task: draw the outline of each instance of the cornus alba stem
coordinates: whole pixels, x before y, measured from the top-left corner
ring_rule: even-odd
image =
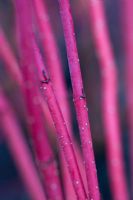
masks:
[[[41,87],[43,93],[45,97],[55,126],[60,147],[60,151],[63,151],[66,162],[67,163],[70,174],[74,189],[78,199],[85,199],[87,198],[85,192],[81,176],[80,175],[75,156],[72,143],[70,138],[69,135],[66,124],[62,115],[61,110],[54,94],[50,79],[49,79],[43,64],[37,47],[33,39],[30,43],[34,45],[33,46],[35,61],[39,76],[40,81],[42,86]]]
[[[84,188],[81,176],[80,175],[76,160],[74,151],[73,150],[73,145],[69,136],[65,121],[64,122],[63,116],[61,112],[60,108],[53,91],[50,79],[49,79],[45,73],[44,69],[41,70],[38,66],[38,70],[40,75],[40,79],[42,83],[42,84],[41,88],[47,102],[52,118],[54,122],[55,127],[57,131],[57,136],[60,147],[64,154],[65,159],[67,163],[68,168],[70,173],[74,189],[78,199],[87,199]]]
[[[35,12],[37,19],[38,25],[40,32],[40,36],[45,54],[44,54],[46,62],[48,69],[49,74],[52,82],[54,86],[54,90],[56,94],[58,101],[60,101],[61,107],[62,112],[65,118],[66,123],[69,127],[71,126],[70,119],[70,114],[69,107],[67,99],[68,96],[64,78],[62,65],[61,64],[61,59],[59,56],[59,54],[56,42],[51,26],[50,21],[45,4],[45,1],[39,0],[32,0],[34,7]]]
[[[125,200],[129,199],[124,170],[124,164],[122,152],[122,145],[120,135],[120,128],[118,112],[117,91],[118,88],[116,67],[112,50],[106,23],[103,5],[102,1],[98,0],[92,1],[94,0],[88,0],[89,7],[90,21],[94,39],[94,41],[100,64],[101,73],[102,87],[102,101],[103,119],[105,134],[106,150],[109,173],[111,190],[112,190],[113,199],[116,200],[120,199],[121,200]]]
[[[66,199],[72,200],[76,199],[76,195],[73,187],[70,175],[68,169],[66,165],[66,160],[65,162],[64,156],[61,150],[60,152],[62,172],[64,184],[65,191],[65,195]],[[41,70],[42,71],[40,67],[39,66],[43,66],[44,65],[42,59],[40,52],[38,48],[34,39],[33,40],[33,44],[34,54],[36,66],[38,66],[38,69],[39,70]],[[71,197],[70,195],[71,193]],[[44,101],[43,102],[44,104]]]
[[[42,118],[41,113],[42,115],[40,104],[40,94],[38,88],[38,84],[35,70],[33,61],[34,59],[33,51],[30,45],[32,37],[33,36],[28,13],[28,8],[30,5],[30,3],[24,0],[23,1],[19,0],[15,0],[16,6],[16,10],[18,18],[20,35],[20,40],[21,60],[21,64],[23,76],[25,83],[25,94],[28,113],[28,114],[30,118],[30,127],[34,146],[38,164],[38,166],[41,172],[44,185],[45,185],[46,193],[49,199],[57,200],[55,199],[61,200],[63,199],[60,182],[58,174],[58,172],[55,159],[44,129],[43,124]]]
[[[20,89],[23,89],[23,85],[22,75],[20,70],[16,59],[13,53],[12,52],[10,47],[2,31],[1,44],[2,44],[0,51],[2,59],[7,63],[6,67],[8,72],[15,81],[16,79],[16,81],[20,87]],[[36,97],[36,101],[38,99],[39,100],[40,98],[40,102],[42,109],[44,105],[46,108],[45,103],[44,101],[41,101],[42,96],[41,98],[40,94],[41,93],[39,93],[37,98]],[[7,52],[2,49],[4,48],[5,50],[5,45],[7,50],[8,50]],[[44,111],[43,109],[44,114],[45,113],[47,119],[46,109],[45,111]],[[6,52],[9,56],[5,56]],[[4,39],[3,41],[2,39],[3,37]],[[29,116],[28,119],[29,117],[31,121],[31,119]],[[17,71],[14,70],[18,69],[17,70]],[[24,92],[23,90],[21,91]],[[41,133],[44,134],[46,133]],[[15,66],[15,68],[13,67]],[[8,59],[10,60],[7,60]],[[15,62],[15,65],[14,64]]]
[[[61,63],[61,59],[59,55],[58,49],[54,35],[51,26],[49,17],[45,3],[45,1],[39,0],[32,0],[37,19],[38,25],[40,31],[40,35],[42,43],[43,48],[45,53],[45,60],[48,67],[48,71],[53,85],[54,85],[54,91],[56,95],[58,102],[60,102],[60,106],[62,113],[70,134],[71,139],[73,142],[74,147],[76,156],[83,180],[86,186],[86,178],[80,151],[77,144],[74,139],[73,137],[71,121],[70,109],[69,107],[67,90],[64,78],[62,65]],[[70,200],[70,185],[71,181],[69,181],[69,182],[68,186],[66,181],[64,181],[65,185],[65,190],[69,190],[65,192],[68,194]],[[71,180],[69,179],[71,178],[66,175],[67,179]],[[63,167],[64,169],[64,165],[65,164],[64,162]],[[67,168],[65,171],[67,172]],[[72,194],[72,189],[71,192]]]
[[[13,53],[12,52],[12,51],[9,44],[8,43],[7,39],[6,39],[4,34],[1,28],[0,29],[0,42],[1,46],[0,51],[0,57],[2,57],[2,58],[5,62],[6,65],[10,67],[8,67],[8,72],[11,74],[14,79],[15,80],[19,83],[23,82],[22,81],[22,76],[21,76],[17,61]]]
[[[6,70],[12,79],[16,81],[16,82],[22,91],[23,89],[23,79],[21,71],[17,60],[6,37],[2,29],[0,29],[0,42],[1,46],[0,50],[0,54],[1,60],[2,58],[5,63],[5,66]],[[46,123],[49,124],[49,125],[52,130],[51,120],[52,120],[46,104],[44,101],[41,101],[41,94],[39,94],[40,96],[40,102],[44,117],[46,119]],[[19,33],[19,26],[18,28],[18,35]]]
[[[18,170],[20,174],[26,188],[32,200],[46,200],[44,192],[40,181],[30,154],[30,152],[25,142],[25,140],[22,133],[17,121],[16,120],[13,112],[1,89],[0,90],[0,114],[1,126],[3,127],[5,139],[7,143],[11,153],[18,168]]]
[[[63,26],[66,45],[70,72],[71,80],[72,81],[73,93],[74,101],[77,117],[79,127],[83,153],[84,158],[85,162],[86,173],[88,184],[89,195],[90,199],[98,200],[100,197],[97,178],[96,169],[93,150],[92,143],[90,128],[89,122],[85,95],[84,95],[82,79],[81,74],[79,60],[78,55],[74,33],[73,22],[72,17],[70,12],[70,8],[69,1],[67,0],[59,0],[60,12]]]
[[[122,13],[122,20],[123,23],[122,30],[124,34],[124,38],[125,62],[125,71],[124,69],[125,79],[126,97],[127,104],[128,122],[129,127],[130,147],[130,163],[131,177],[131,181],[132,199],[133,197],[133,167],[132,169],[133,163],[133,94],[132,90],[133,86],[133,1],[131,0],[123,0],[122,3],[122,12],[124,15],[124,17]],[[126,29],[126,34],[125,32]]]

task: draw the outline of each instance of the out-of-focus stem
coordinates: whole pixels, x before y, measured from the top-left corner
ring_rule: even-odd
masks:
[[[120,136],[121,131],[120,130],[119,118],[118,111],[118,105],[117,92],[118,88],[117,77],[117,68],[115,63],[113,54],[106,22],[105,17],[103,5],[103,1],[99,0],[88,0],[90,20],[90,22],[96,48],[96,50],[99,60],[101,72],[102,90],[102,110],[105,133],[106,151],[108,167],[110,180],[110,184],[112,192],[113,198],[115,200],[128,200],[128,192],[126,182],[126,178],[124,170],[124,162],[122,152],[122,144]]]
[[[1,45],[0,52],[0,57],[2,57],[2,58],[5,62],[8,67],[9,65],[8,70],[9,74],[11,74],[14,80],[15,80],[20,83],[21,83],[22,79],[22,78],[18,65],[17,61],[14,55],[6,38],[5,37],[5,36],[1,28],[0,29],[0,47]]]
[[[30,1],[22,0],[24,1],[18,0],[15,1],[16,5],[16,10],[19,23],[20,36],[21,66],[24,80],[24,84],[25,96],[27,106],[28,114],[30,118],[30,127],[34,146],[38,164],[40,170],[42,174],[42,178],[45,186],[46,192],[47,195],[49,199],[57,200],[62,200],[63,198],[61,188],[56,161],[45,132],[42,119],[42,115],[40,104],[41,99],[40,98],[40,94],[38,88],[38,80],[36,71],[34,65],[34,57],[33,50],[31,47],[32,39],[33,35],[32,30],[32,24],[30,20],[29,9],[30,5]]]
[[[6,67],[8,72],[15,81],[16,79],[16,81],[20,87],[23,93],[24,91],[22,90],[23,88],[23,79],[19,66],[15,57],[12,51],[10,46],[7,41],[4,34],[1,29],[2,36],[1,34],[1,41],[2,47],[1,45],[0,51],[2,59],[6,62]],[[43,112],[46,117],[47,122],[49,123],[49,120],[51,123],[51,119],[49,119],[48,114],[46,110],[46,109],[45,102],[41,100],[41,96],[39,92],[37,99],[36,99],[43,109]],[[29,121],[32,121],[33,118],[28,116]],[[44,133],[40,133],[42,134],[46,134],[45,131]],[[7,57],[6,52],[8,55]],[[6,45],[6,49],[5,47]],[[14,64],[15,62],[15,66]],[[43,108],[44,106],[45,108]],[[6,50],[7,48],[7,51]],[[44,139],[45,141],[45,138]],[[45,151],[44,152],[45,154]]]
[[[122,29],[124,45],[125,61],[124,67],[125,81],[125,90],[127,106],[128,122],[129,127],[130,149],[130,163],[131,177],[131,181],[132,199],[133,197],[133,1],[131,0],[123,0],[122,3],[122,11],[121,15],[122,19]]]
[[[0,51],[0,55],[1,59],[5,62],[5,68],[8,73],[13,80],[16,81],[16,82],[22,91],[23,79],[20,68],[18,62],[10,45],[5,35],[5,34],[1,28],[0,31],[0,42],[1,46]],[[40,101],[40,102],[44,116],[44,117],[47,122],[46,124],[48,124],[51,130],[53,127],[51,123],[52,121],[51,117],[46,104],[44,101]],[[19,33],[19,26],[18,29],[18,35]],[[41,96],[40,94],[40,98],[41,100]],[[19,41],[18,42],[19,44]]]
[[[18,170],[20,174],[26,188],[32,200],[46,200],[45,195],[40,181],[33,162],[32,159],[31,154],[24,139],[23,134],[20,128],[13,112],[6,98],[3,94],[2,90],[0,88],[0,114],[1,126],[3,127],[5,139],[15,162]]]
[[[79,60],[78,55],[74,33],[73,22],[70,10],[69,0],[59,0],[60,10],[64,32],[65,39],[67,51],[68,60],[69,64],[71,78],[73,90],[73,93],[74,101],[77,117],[79,127],[83,153],[84,158],[85,162],[86,173],[87,177],[89,194],[90,199],[98,200],[100,197],[97,178],[96,169],[93,150],[92,143],[90,128],[87,109],[86,100],[83,89],[83,86],[81,74]]]

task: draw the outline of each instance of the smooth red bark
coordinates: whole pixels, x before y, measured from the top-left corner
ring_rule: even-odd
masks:
[[[88,183],[89,197],[96,200],[100,199],[99,189],[98,184],[97,176],[93,150],[92,143],[90,128],[87,109],[86,100],[83,89],[83,85],[82,80],[80,68],[79,59],[76,45],[75,34],[74,30],[72,17],[70,9],[69,1],[67,0],[59,0],[60,11],[63,27],[66,45],[70,72],[73,90],[73,95],[74,101],[77,117],[79,127],[83,153],[85,163],[86,173]]]

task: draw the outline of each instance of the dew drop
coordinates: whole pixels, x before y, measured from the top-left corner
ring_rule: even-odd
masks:
[[[77,179],[75,182],[78,186],[79,182]]]
[[[84,110],[85,108],[88,112],[88,107],[85,105],[84,104]]]
[[[83,130],[81,131],[84,131],[84,127],[80,128]]]

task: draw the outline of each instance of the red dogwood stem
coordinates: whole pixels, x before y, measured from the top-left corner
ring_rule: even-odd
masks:
[[[4,34],[1,29],[2,36],[1,34],[1,41],[2,47],[1,45],[0,51],[2,59],[6,62],[6,68],[8,72],[15,81],[16,79],[16,81],[20,87],[20,90],[21,88],[22,92],[24,92],[22,87],[23,85],[23,81],[21,72],[19,68],[19,66],[15,57],[12,51],[11,52],[11,48],[6,39]],[[38,96],[38,100],[40,99],[40,102],[37,102],[41,104],[41,107],[45,106],[45,111],[43,110],[44,115],[45,113],[46,119],[49,124],[49,119],[50,121],[48,114],[46,110],[45,102],[41,100],[42,97],[41,96],[39,92]],[[4,50],[7,49],[7,51]],[[6,54],[7,52],[8,56]],[[6,49],[5,47],[6,45]],[[15,62],[15,66],[14,64]]]
[[[66,165],[67,164],[64,158],[64,156],[62,152],[63,151],[60,151],[60,155],[61,165],[62,170],[63,182],[65,191],[65,195],[66,199],[72,200],[76,199],[76,196],[72,183],[68,169]],[[35,41],[36,40],[33,40],[33,44],[34,54],[36,66],[38,66],[38,70],[40,74],[42,70],[40,69],[44,69],[41,67],[44,66],[42,58],[39,50]],[[43,102],[44,104],[44,101]]]
[[[0,46],[1,44],[0,53],[0,57],[2,57],[8,67],[8,71],[17,82],[21,83],[22,79],[22,76],[21,76],[17,61],[14,55],[11,50],[10,45],[8,43],[7,39],[6,39],[4,34],[1,28],[0,29]]]
[[[46,77],[48,76],[41,57],[39,50],[36,45],[34,41],[33,41],[35,61],[39,76],[40,81],[42,86],[41,87],[43,93],[46,99],[51,115],[52,118],[57,132],[57,135],[60,147],[61,156],[65,158],[71,177],[72,182],[78,199],[84,199],[85,197],[85,193],[81,176],[80,175],[76,160],[74,151],[72,145],[73,145],[71,140],[67,129],[66,122],[65,122],[58,103],[54,94],[52,86],[50,80]],[[63,165],[65,164],[63,158]],[[66,176],[68,174],[65,174],[65,178]],[[76,198],[73,195],[74,199]]]
[[[5,35],[5,34],[1,28],[0,30],[0,42],[1,46],[0,51],[0,55],[1,59],[5,62],[5,66],[6,70],[12,79],[16,81],[16,82],[22,91],[23,79],[22,74],[17,60],[11,47]],[[41,105],[45,120],[46,120],[46,125],[47,123],[50,127],[50,129],[53,129],[53,126],[51,124],[51,116],[48,110],[47,105],[44,101],[40,101]],[[18,30],[19,33],[19,28],[17,24]],[[40,99],[42,98],[40,93]]]
[[[73,144],[72,143],[68,132],[67,127],[60,109],[59,104],[57,101],[56,97],[55,97],[51,82],[49,78],[47,78],[46,70],[41,66],[37,66],[38,68],[38,69],[40,80],[42,84],[41,88],[47,103],[57,132],[57,136],[60,147],[60,152],[61,150],[64,154],[64,157],[67,163],[68,168],[71,176],[71,178],[75,192],[77,196],[77,198],[82,200],[87,199],[87,197],[85,193],[85,191],[80,173],[78,167],[75,155],[73,148]]]
[[[78,55],[74,33],[73,22],[70,10],[69,0],[59,0],[60,10],[64,32],[65,39],[66,43],[67,52],[69,65],[72,84],[74,101],[77,117],[79,127],[83,153],[84,158],[85,162],[86,173],[87,177],[89,194],[90,199],[98,200],[100,197],[97,178],[96,169],[93,150],[92,143],[90,128],[87,109],[86,100],[83,89],[83,86],[81,74],[79,60]]]
[[[56,160],[55,159],[44,129],[42,118],[42,114],[40,104],[40,94],[38,88],[37,74],[34,65],[34,58],[33,49],[31,48],[31,44],[33,35],[32,30],[32,25],[29,16],[29,9],[30,3],[25,0],[21,1],[22,0],[17,0],[15,1],[16,5],[16,10],[19,23],[20,37],[21,65],[24,81],[25,96],[27,105],[28,114],[30,118],[30,126],[33,142],[38,163],[40,171],[41,171],[43,180],[48,198],[51,199],[55,200],[57,199],[61,200],[63,199],[60,182],[58,174],[57,165]]]
[[[0,116],[1,122],[1,126],[3,127],[5,139],[7,143],[12,155],[22,179],[27,190],[32,200],[46,200],[45,195],[40,181],[32,160],[31,154],[24,139],[23,134],[20,128],[13,112],[8,102],[1,89],[0,90],[0,111],[1,115]]]
[[[101,71],[102,89],[102,108],[103,120],[105,132],[106,151],[107,157],[108,167],[110,180],[110,184],[112,192],[113,198],[115,200],[121,199],[122,200],[128,200],[128,192],[126,182],[126,178],[124,170],[124,162],[122,153],[122,145],[120,135],[121,132],[120,129],[118,110],[117,93],[118,88],[117,77],[117,68],[115,63],[113,54],[106,23],[104,11],[103,2],[99,0],[88,0],[90,20],[93,35],[97,53],[99,59]]]
[[[81,172],[81,176],[83,177],[83,181],[86,187],[87,183],[86,182],[86,177],[84,168],[81,156],[81,153],[78,146],[73,137],[73,133],[72,128],[70,110],[68,100],[68,95],[64,77],[63,72],[63,68],[56,41],[54,35],[51,25],[49,17],[45,3],[45,1],[39,0],[31,0],[33,1],[34,9],[36,13],[38,25],[39,25],[40,35],[43,47],[45,54],[46,63],[48,68],[48,70],[52,83],[54,86],[53,88],[57,98],[58,102],[60,102],[60,106],[62,113],[70,134],[71,139],[73,142],[74,147],[76,156],[78,162],[79,168]],[[65,192],[68,194],[68,198],[70,198],[70,183],[67,188],[67,183],[68,182],[64,181],[65,186],[65,190],[69,189],[68,190],[68,192]],[[68,177],[66,178],[70,180],[70,177],[66,176]],[[72,194],[72,189],[71,192]]]
[[[122,18],[122,27],[124,43],[125,62],[125,67],[124,71],[125,77],[125,83],[127,107],[128,120],[129,130],[129,134],[130,141],[129,139],[130,145],[130,161],[131,177],[131,181],[132,197],[133,199],[133,90],[132,92],[133,84],[133,1],[131,0],[123,0],[122,3],[122,14],[121,12]],[[124,16],[123,14],[124,12]]]
[[[51,80],[54,86],[54,90],[57,97],[58,101],[60,101],[62,113],[63,113],[67,126],[71,127],[70,118],[70,113],[69,109],[68,100],[67,101],[68,96],[63,73],[63,68],[61,64],[61,59],[59,56],[59,54],[55,38],[52,30],[48,13],[45,5],[45,1],[39,0],[32,0],[36,13],[38,25],[39,25],[40,35],[39,35],[41,39],[43,47],[45,54],[46,63]]]

